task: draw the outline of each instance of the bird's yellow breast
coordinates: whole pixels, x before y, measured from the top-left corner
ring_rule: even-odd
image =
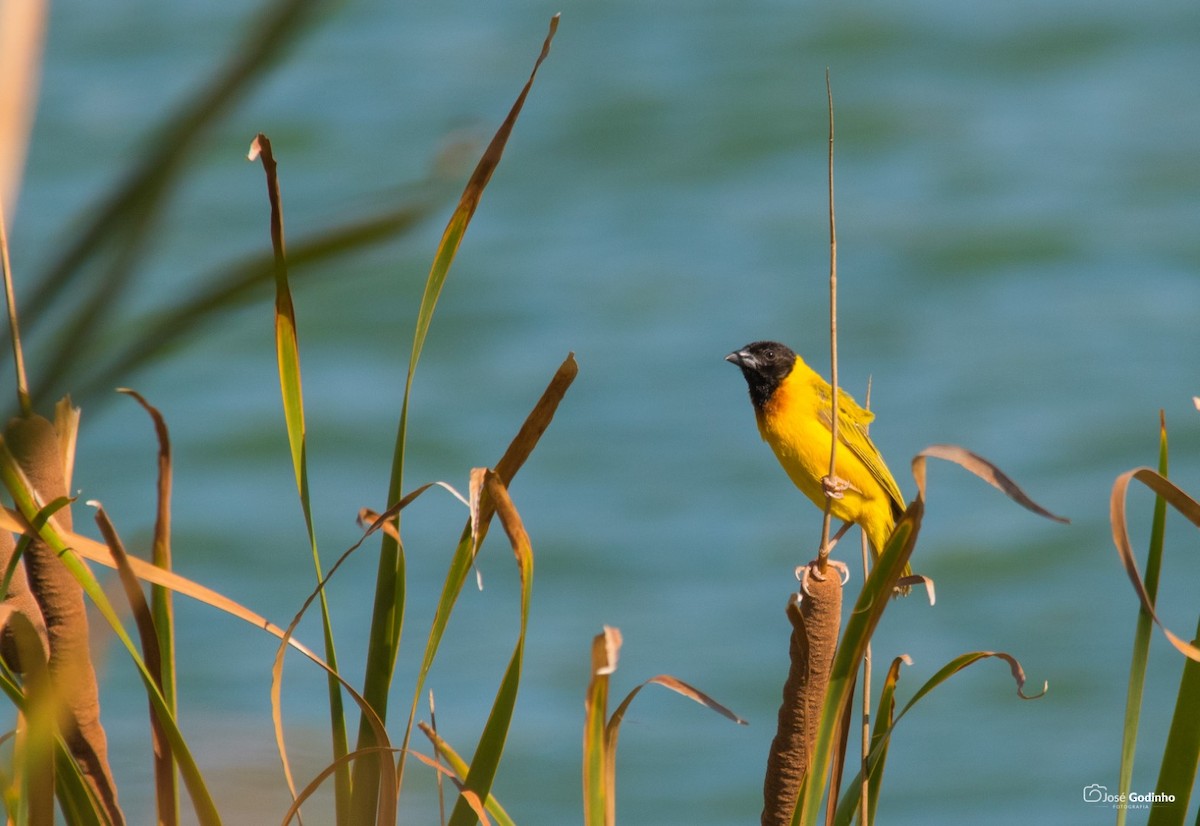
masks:
[[[798,362],[797,366],[756,412],[758,429],[795,485],[819,508],[825,509],[826,497],[821,480],[829,474],[831,432],[821,414],[821,407],[828,404],[828,393],[824,399],[819,391],[824,382],[817,374]],[[832,500],[831,511],[834,517],[844,521],[852,521],[869,528],[891,524],[891,507],[888,495],[871,471],[845,444],[839,444],[834,475],[850,484],[842,498]]]

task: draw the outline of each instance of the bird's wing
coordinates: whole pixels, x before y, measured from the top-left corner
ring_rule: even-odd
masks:
[[[877,448],[869,437],[867,427],[874,418],[874,414],[862,407],[845,391],[839,391],[839,442],[846,447],[859,459],[885,491],[892,502],[894,510],[898,513],[903,512],[905,505],[900,489]],[[826,427],[832,430],[831,401],[831,390],[827,387],[820,390],[819,418]]]

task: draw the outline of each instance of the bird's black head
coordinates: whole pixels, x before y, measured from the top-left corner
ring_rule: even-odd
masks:
[[[725,360],[737,365],[741,370],[748,386],[751,400],[756,408],[760,408],[771,396],[782,381],[791,373],[797,358],[795,352],[785,345],[772,341],[756,341],[726,356]]]

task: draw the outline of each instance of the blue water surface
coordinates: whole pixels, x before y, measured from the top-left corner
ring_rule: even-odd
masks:
[[[946,661],[968,650],[1004,650],[1019,658],[1039,701],[1020,701],[1003,661],[984,661],[922,702],[895,732],[879,810],[886,823],[1097,823],[1113,816],[1080,795],[1090,783],[1115,789],[1135,600],[1112,546],[1107,499],[1119,472],[1156,461],[1159,409],[1171,428],[1174,477],[1199,491],[1200,301],[1200,7],[1193,2],[961,4],[936,0],[855,4],[770,2],[414,3],[334,3],[254,90],[202,137],[112,324],[80,360],[131,339],[154,312],[198,290],[230,261],[270,248],[261,169],[244,159],[254,133],[269,133],[280,163],[288,236],[294,240],[420,194],[438,204],[411,234],[367,253],[294,271],[316,524],[325,567],[357,539],[356,510],[383,507],[417,304],[438,238],[472,162],[524,84],[553,12],[563,12],[559,32],[447,281],[413,385],[406,488],[441,479],[465,491],[470,467],[493,464],[560,362],[574,351],[581,373],[512,490],[537,554],[533,606],[519,705],[494,792],[520,824],[579,823],[582,714],[592,636],[612,624],[625,636],[614,696],[661,672],[689,681],[751,721],[744,729],[656,687],[638,696],[623,726],[617,779],[621,822],[697,826],[757,822],[764,765],[787,663],[786,601],[819,539],[820,516],[789,483],[756,433],[741,377],[721,357],[754,338],[781,338],[828,373],[827,68],[835,91],[840,379],[860,400],[870,379],[875,438],[908,496],[915,494],[907,459],[931,442],[960,443],[992,459],[1070,526],[1039,520],[951,465],[932,466],[927,517],[914,565],[938,583],[935,608],[917,595],[891,605],[875,640],[876,675],[899,653],[911,655],[898,692],[905,699]],[[313,572],[284,435],[274,363],[271,294],[257,300],[115,382],[139,388],[167,416],[175,446],[174,554],[178,570],[285,624],[313,588]],[[98,9],[53,4],[36,127],[11,242],[21,296],[153,143],[153,128],[236,52],[255,10],[123,0]],[[270,636],[183,599],[178,606],[182,724],[228,824],[276,822],[289,804],[269,724]],[[441,733],[470,754],[517,634],[517,577],[501,532],[494,530],[478,566],[485,588],[466,587],[431,678]],[[75,483],[84,498],[103,501],[132,548],[144,550],[153,523],[154,439],[144,413],[107,391],[85,396]],[[410,595],[389,728],[400,733],[435,600],[466,509],[434,489],[404,519]],[[124,653],[102,629],[104,712],[129,821],[150,820],[153,790],[144,694]],[[302,784],[330,760],[324,677],[301,659],[290,660],[284,690],[289,743]],[[343,671],[360,682],[378,544],[370,541],[345,564],[329,588]],[[1181,658],[1155,636],[1134,790],[1153,790]],[[1183,637],[1195,620],[1195,533],[1178,519],[1171,523],[1162,616]],[[406,780],[404,823],[437,822],[433,779],[415,763]],[[56,324],[28,321],[34,380]],[[1151,497],[1135,492],[1135,543],[1145,544]],[[472,148],[433,184],[419,183],[462,141]],[[328,820],[328,794],[316,800],[308,822]],[[308,621],[299,634],[317,646],[320,626]]]

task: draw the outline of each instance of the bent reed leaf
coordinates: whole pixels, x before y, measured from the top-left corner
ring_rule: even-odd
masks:
[[[324,594],[327,584],[345,561],[373,534],[380,529],[387,530],[391,527],[391,519],[425,492],[436,485],[447,487],[444,483],[427,483],[411,492],[382,515],[375,516],[359,539],[342,554],[306,599],[287,627],[279,636],[281,641],[276,651],[271,670],[272,676],[270,693],[273,725],[277,748],[286,777],[292,776],[282,721],[282,688],[284,657],[288,646],[293,643],[293,635],[308,609],[317,598]],[[392,748],[381,727],[375,734],[383,734],[383,742],[387,751],[399,751]],[[333,668],[328,667],[330,677],[339,683],[346,684]],[[335,755],[335,765],[349,767],[349,761],[339,761],[342,755]],[[355,749],[356,755],[364,752],[360,749]],[[389,768],[387,775],[392,776]],[[388,780],[383,785],[388,787]]]
[[[464,787],[451,813],[449,826],[472,826],[472,811],[478,816],[477,808],[465,792],[470,792],[480,800],[487,798],[496,774],[510,727],[520,681],[531,599],[534,558],[529,538],[522,521],[499,475],[490,471],[485,474],[485,490],[492,501],[515,556],[520,578],[521,595],[518,638],[482,733],[475,749]]]
[[[1132,789],[1133,770],[1140,716],[1153,624],[1151,616],[1139,604],[1133,641],[1123,728],[1118,788],[1118,794],[1127,796]],[[1156,602],[1161,567],[1166,515],[1166,501],[1160,496],[1156,496],[1154,506],[1144,583],[1151,604]],[[1159,472],[1165,479],[1168,475],[1169,465],[1168,442],[1164,411],[1159,411]],[[1117,826],[1123,826],[1127,817],[1127,807],[1119,807],[1117,811]]]
[[[611,675],[616,671],[622,638],[619,628],[604,626],[603,631],[593,638],[591,653],[591,674],[585,702],[584,751],[583,768],[584,826],[610,826],[615,823],[616,794],[615,790],[616,758],[621,724],[632,702],[646,686],[656,685],[666,688],[714,711],[739,725],[747,725],[746,721],[728,708],[689,684],[670,675],[662,674],[646,680],[630,691],[610,716],[606,718]]]
[[[997,467],[986,459],[964,448],[954,445],[938,444],[929,446],[917,454],[913,461],[913,473],[923,497],[925,488],[925,473],[923,457],[934,457],[955,463],[987,482],[1027,509],[1044,517],[1068,525],[1070,520],[1052,513],[1036,503],[1014,482]]]
[[[1193,524],[1200,528],[1200,506],[1197,502],[1159,473],[1147,467],[1133,469],[1120,475],[1115,481],[1110,498],[1110,518],[1113,540],[1122,563],[1144,610],[1159,627],[1174,647],[1191,660],[1200,661],[1200,648],[1170,631],[1158,618],[1153,601],[1139,572],[1129,537],[1126,514],[1126,502],[1129,485],[1134,481],[1142,483]]]
[[[951,660],[923,684],[893,719],[895,685],[898,680],[900,662],[911,665],[911,661],[906,654],[893,660],[881,697],[880,710],[881,717],[872,736],[872,748],[867,760],[870,785],[870,816],[866,822],[872,822],[890,737],[902,718],[924,697],[956,674],[982,660],[993,658],[1001,659],[1008,663],[1020,697],[1027,700],[1038,699],[1046,693],[1047,685],[1038,694],[1026,695],[1023,691],[1026,676],[1018,660],[1005,652],[977,651],[963,654]],[[848,785],[849,793],[839,802],[834,820],[835,826],[848,826],[861,803],[861,771]]]

